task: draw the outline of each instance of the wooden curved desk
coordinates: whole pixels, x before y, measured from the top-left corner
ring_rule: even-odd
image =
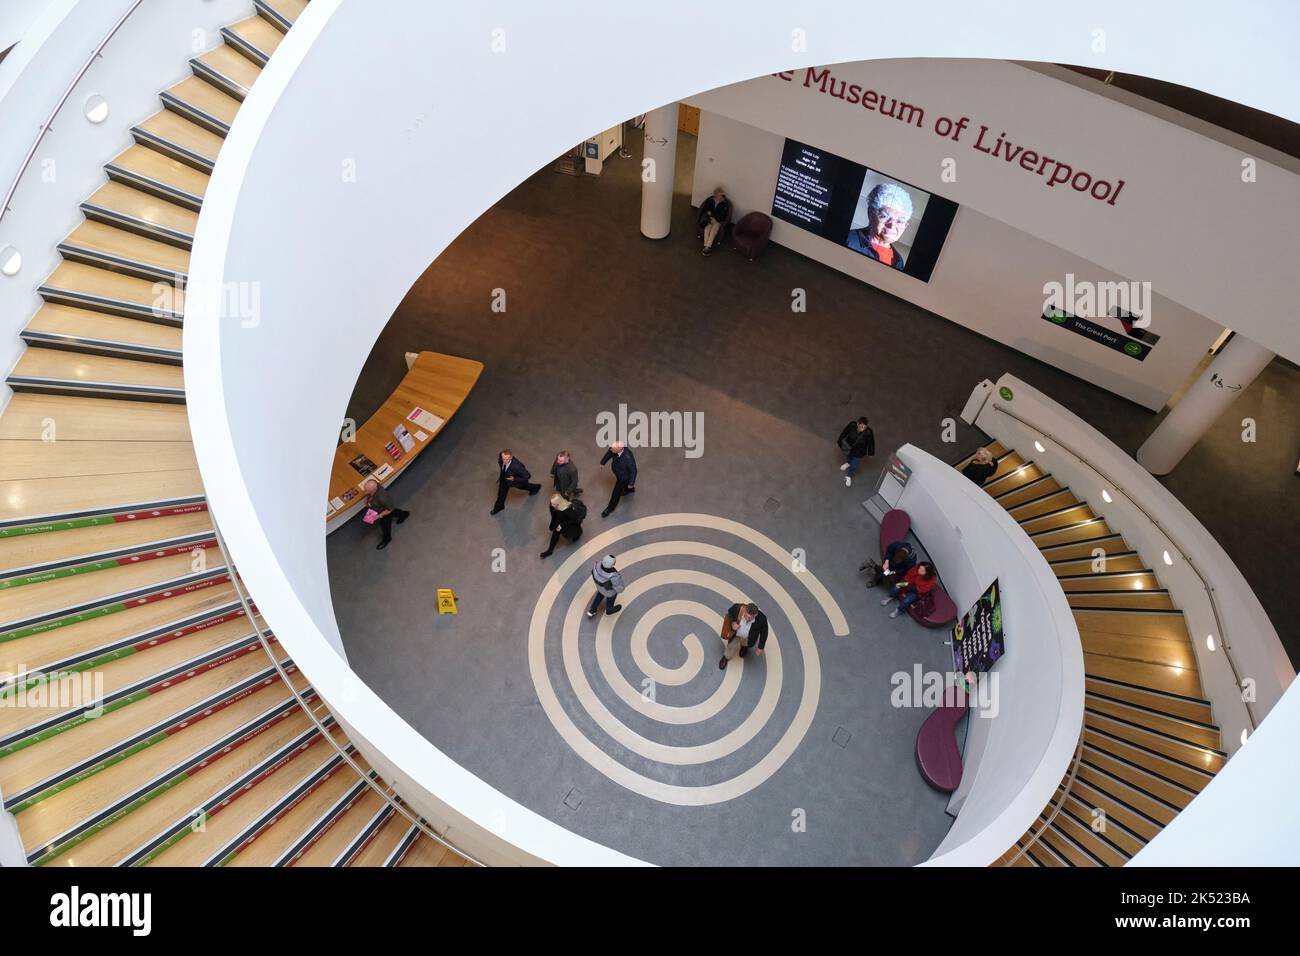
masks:
[[[434,439],[466,399],[484,369],[483,362],[426,351],[421,352],[398,386],[371,418],[358,428],[353,441],[341,443],[336,450],[332,466],[326,515],[327,533],[335,530],[358,512],[365,499],[361,486],[372,477],[388,488]],[[399,424],[405,425],[414,440],[414,446],[397,460],[392,459],[384,446],[396,440],[392,429]],[[350,464],[357,455],[364,455],[376,466],[377,472],[364,477]],[[440,420],[435,426],[423,425],[407,417],[416,409],[421,409]],[[378,479],[384,465],[389,465],[393,471]],[[343,498],[352,488],[359,492],[349,500]],[[419,433],[427,435],[422,441]]]

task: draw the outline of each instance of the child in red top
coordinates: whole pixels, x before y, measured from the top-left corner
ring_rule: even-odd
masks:
[[[933,566],[928,562],[920,562],[908,571],[894,586],[892,594],[881,601],[883,607],[896,597],[899,605],[889,614],[891,619],[897,617],[901,612],[929,594],[937,587],[937,578]]]

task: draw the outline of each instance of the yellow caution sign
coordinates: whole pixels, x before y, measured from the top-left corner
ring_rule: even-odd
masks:
[[[451,588],[438,588],[437,593],[439,614],[457,614],[456,596]]]

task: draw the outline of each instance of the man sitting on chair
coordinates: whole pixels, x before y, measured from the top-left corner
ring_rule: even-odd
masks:
[[[731,204],[722,187],[717,187],[712,195],[701,204],[699,215],[699,226],[703,231],[703,256],[709,256],[723,229],[730,222],[732,209]]]

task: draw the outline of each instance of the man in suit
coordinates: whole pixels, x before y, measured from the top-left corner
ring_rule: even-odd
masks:
[[[732,605],[724,618],[721,634],[725,646],[724,653],[719,663],[719,669],[725,669],[729,661],[737,656],[745,657],[751,647],[757,656],[762,656],[768,635],[768,618],[753,603]]]
[[[498,458],[499,471],[498,484],[498,492],[492,515],[499,513],[504,508],[507,492],[512,489],[526,490],[530,496],[537,494],[541,486],[530,481],[531,475],[522,462],[515,458],[509,449],[500,451]]]
[[[601,517],[607,517],[617,506],[624,493],[634,493],[637,473],[637,466],[632,453],[624,441],[615,441],[609,447],[600,462],[601,467],[608,462],[616,479],[615,485],[607,506]]]

